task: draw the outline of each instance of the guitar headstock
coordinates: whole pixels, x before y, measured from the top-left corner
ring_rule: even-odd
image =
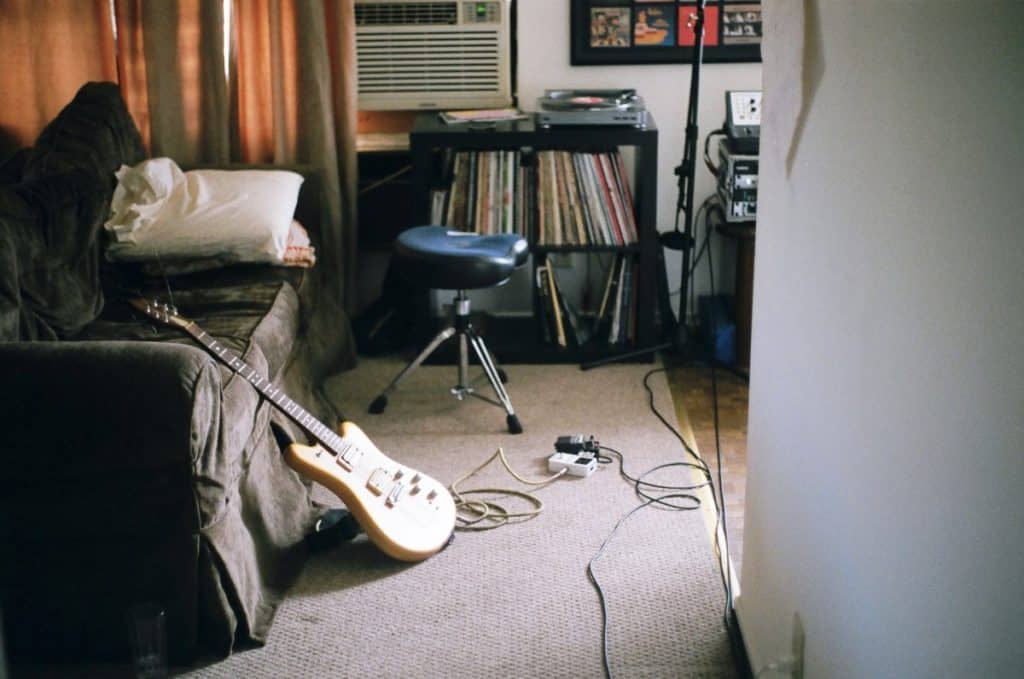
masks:
[[[141,298],[133,298],[128,301],[134,308],[152,318],[162,323],[186,330],[191,321],[179,315],[177,310],[174,306],[159,302],[158,300],[148,300]]]

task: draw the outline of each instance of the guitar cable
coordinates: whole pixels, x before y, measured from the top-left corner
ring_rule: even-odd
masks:
[[[515,521],[526,521],[538,515],[543,510],[543,502],[533,494],[525,491],[503,488],[477,488],[458,491],[458,485],[483,470],[496,460],[500,461],[506,470],[519,482],[539,489],[548,485],[564,475],[568,469],[563,469],[549,477],[542,479],[528,479],[520,475],[513,469],[502,448],[500,446],[493,455],[476,468],[451,483],[449,489],[456,506],[457,530],[469,530],[478,531],[489,530],[503,526]],[[532,505],[531,509],[513,512],[492,499],[466,499],[466,495],[487,495],[519,498]]]

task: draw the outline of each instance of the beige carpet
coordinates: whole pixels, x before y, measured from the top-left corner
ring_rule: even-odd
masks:
[[[536,493],[546,505],[539,518],[482,533],[459,532],[447,550],[417,565],[394,563],[363,540],[312,558],[275,619],[268,644],[190,673],[207,677],[601,677],[601,605],[586,575],[586,565],[621,517],[639,503],[631,488],[611,465],[584,479],[561,479]],[[358,368],[329,382],[328,394],[386,453],[447,483],[481,463],[501,445],[519,473],[535,477],[546,475],[545,461],[558,434],[589,433],[626,454],[627,470],[635,474],[661,462],[682,460],[681,446],[648,410],[641,379],[650,366],[614,366],[583,373],[574,366],[508,366],[508,389],[526,432],[518,436],[507,435],[503,410],[474,398],[460,403],[446,392],[456,376],[454,367],[423,367],[394,393],[384,415],[366,415],[367,404],[401,367],[396,359],[364,359]],[[700,512],[670,512],[649,507],[632,516],[610,542],[595,569],[608,597],[610,665],[616,677],[735,676],[721,617],[724,598]],[[462,488],[496,485],[524,488],[496,467],[463,484]],[[651,379],[660,409],[674,420],[664,372]],[[657,476],[661,482],[686,483],[690,476],[682,471]],[[338,504],[322,487],[320,497]]]

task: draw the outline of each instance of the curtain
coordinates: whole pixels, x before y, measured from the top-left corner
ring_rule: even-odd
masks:
[[[72,98],[83,82],[100,80],[113,81],[117,79],[113,34],[108,0],[0,0],[0,42],[3,52],[3,67],[0,71],[0,92],[4,92],[0,111],[0,162],[12,150],[32,144],[42,129]]]
[[[229,5],[232,31],[225,35],[225,0],[0,0],[0,39],[7,67],[0,72],[0,90],[9,94],[0,110],[0,130],[19,145],[28,145],[86,80],[116,80],[152,156],[167,155],[184,165],[237,163],[310,164],[323,171],[326,218],[318,249],[318,268],[331,299],[348,312],[354,311],[356,259],[356,154],[355,33],[353,0],[234,0]]]
[[[160,3],[154,0],[115,0],[118,31],[119,72],[123,93],[153,155],[167,155],[184,164],[232,162],[311,165],[322,170],[325,189],[325,227],[318,245],[318,266],[330,299],[348,312],[354,311],[356,259],[355,49],[354,0],[236,0],[230,5],[232,33],[224,37],[224,0],[184,0]]]
[[[237,134],[240,159],[248,162],[303,163],[322,168],[327,189],[326,199],[328,232],[324,234],[318,265],[330,271],[332,284],[343,307],[350,312],[354,309],[356,257],[355,198],[356,174],[355,133],[356,104],[354,87],[355,53],[354,3],[350,0],[236,0],[234,21],[237,44]]]
[[[171,156],[180,164],[227,163],[231,157],[230,117],[227,75],[225,71],[224,14],[222,0],[178,0],[174,2],[147,0],[115,0],[119,73],[122,92],[153,156]]]

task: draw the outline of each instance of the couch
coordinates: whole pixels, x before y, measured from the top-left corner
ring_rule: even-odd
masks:
[[[284,464],[280,450],[303,433],[256,395],[254,389],[174,328],[156,326],[125,303],[134,294],[167,299],[169,289],[178,308],[328,424],[336,417],[317,393],[322,378],[352,362],[352,344],[346,319],[324,304],[324,272],[257,264],[232,266],[177,276],[150,276],[139,265],[111,264],[103,257],[104,228],[118,168],[145,159],[142,141],[115,84],[89,82],[29,147],[0,167],[0,426],[3,456],[0,477],[0,603],[11,658],[122,658],[130,652],[125,612],[137,603],[156,602],[166,610],[168,652],[172,662],[187,662],[202,654],[226,655],[241,644],[264,642],[280,599],[304,562],[303,539],[322,510],[311,499],[309,486]],[[305,177],[295,214],[316,244],[321,222],[321,185],[317,172],[296,168]]]

